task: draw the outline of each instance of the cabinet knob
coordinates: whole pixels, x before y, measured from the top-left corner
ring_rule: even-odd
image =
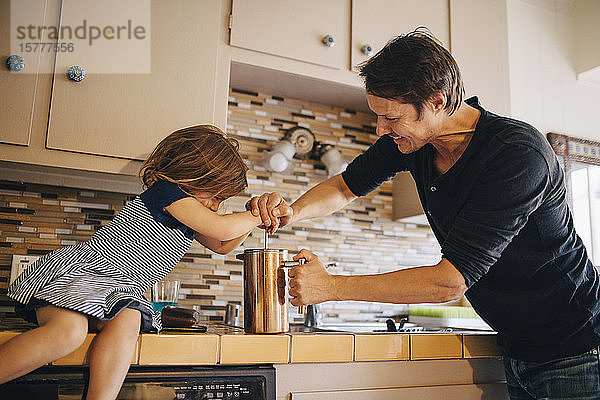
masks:
[[[373,49],[371,45],[370,44],[366,44],[361,47],[361,49],[362,53],[367,56],[369,57],[373,55]]]
[[[85,77],[85,73],[84,69],[80,66],[72,66],[68,69],[67,74],[67,76],[69,80],[76,82],[78,82],[82,81]]]
[[[334,37],[328,34],[329,35],[324,36],[322,42],[328,47],[334,47],[335,43],[335,41]]]
[[[7,68],[12,72],[16,72],[20,71],[24,68],[25,64],[24,58],[22,56],[18,55],[12,55],[7,58],[6,63]]]

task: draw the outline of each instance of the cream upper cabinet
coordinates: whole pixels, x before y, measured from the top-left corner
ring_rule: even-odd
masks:
[[[2,95],[0,99],[0,119],[3,123],[0,127],[0,142],[28,146],[30,141],[31,122],[33,110],[34,97],[40,59],[44,55],[39,49],[39,40],[18,40],[16,27],[11,21],[19,23],[26,21],[35,27],[43,25],[45,9],[43,2],[27,0],[20,2],[12,1],[12,9],[10,0],[0,0],[0,56],[2,65],[0,65],[0,88]],[[12,61],[12,72],[8,65]],[[11,47],[11,37],[13,42]]]
[[[265,53],[271,54],[337,69],[348,69],[350,34],[350,0],[306,0],[301,2],[289,0],[232,0],[230,45]]]
[[[506,115],[510,115],[510,87],[508,53],[507,4],[507,0],[450,0],[451,18],[452,54],[457,61],[463,78],[467,97],[477,95],[481,101],[483,107],[496,113]]]
[[[213,123],[218,30],[223,28],[220,18],[220,2],[212,0],[129,1],[125,2],[111,1],[110,6],[94,0],[63,0],[62,5],[61,26],[77,27],[92,16],[95,22],[112,39],[100,38],[90,44],[76,42],[74,52],[61,52],[57,54],[47,133],[46,148],[138,160],[144,159],[157,143],[174,130],[191,125]],[[73,71],[76,76],[86,73],[82,81],[71,81],[67,75],[70,67],[82,67]],[[118,32],[128,39],[117,45],[114,38]]]
[[[448,0],[352,0],[352,67],[354,67],[367,59],[381,49],[388,41],[394,37],[411,31],[418,27],[423,26],[427,27],[431,32],[445,47],[449,49],[450,37],[449,14]]]

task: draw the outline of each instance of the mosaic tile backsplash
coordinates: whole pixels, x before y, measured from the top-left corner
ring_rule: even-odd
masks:
[[[224,212],[242,210],[250,195],[256,195],[277,190],[290,203],[310,188],[328,177],[324,164],[313,160],[296,160],[293,172],[284,174],[268,172],[262,165],[263,153],[284,136],[289,128],[300,126],[310,129],[321,143],[334,145],[349,162],[375,141],[375,119],[372,114],[275,96],[232,89],[229,98],[227,134],[239,140],[240,151],[248,163],[248,194],[228,200],[222,207]],[[285,227],[270,237],[270,247],[288,249],[292,255],[303,247],[317,253],[325,263],[338,262],[330,272],[349,275],[387,272],[406,267],[436,263],[440,257],[440,249],[428,226],[392,221],[392,183],[388,182],[368,196],[358,199],[345,208],[327,217],[304,221],[292,227]],[[10,272],[12,255],[41,255],[60,247],[88,239],[100,227],[107,224],[132,196],[125,194],[33,184],[2,181],[0,185],[0,317],[11,315],[12,303],[6,295]],[[196,242],[169,276],[182,281],[179,305],[185,307],[198,306],[205,320],[222,321],[227,303],[241,304],[243,295],[242,276],[242,262],[235,259],[235,255],[246,248],[263,247],[263,233],[256,228],[242,246],[227,256],[214,254]],[[323,321],[373,321],[406,312],[406,305],[354,302],[327,302],[321,306]],[[291,317],[299,321],[301,317],[292,311]]]

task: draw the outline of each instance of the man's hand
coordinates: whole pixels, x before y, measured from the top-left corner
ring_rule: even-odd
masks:
[[[316,255],[303,248],[298,254],[293,257],[294,261],[302,258],[306,259],[306,263],[292,268],[289,272],[289,293],[292,298],[291,304],[295,306],[321,303],[325,301],[335,300],[335,284],[334,286],[335,277],[327,273],[325,267]]]
[[[293,213],[292,209],[279,193],[274,192],[270,193],[264,193],[263,195],[251,198],[245,205],[246,209],[251,211],[254,216],[260,216],[263,223],[259,228],[267,229],[269,233],[273,233],[279,228],[285,226],[290,223]]]

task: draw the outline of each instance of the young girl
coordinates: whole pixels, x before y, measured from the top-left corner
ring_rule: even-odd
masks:
[[[17,301],[17,312],[27,319],[37,323],[39,327],[21,334],[0,346],[0,384],[21,376],[43,365],[69,354],[83,343],[89,328],[99,330],[89,353],[90,376],[87,399],[114,399],[118,394],[132,358],[139,331],[157,330],[161,329],[160,314],[155,313],[143,293],[155,283],[164,278],[186,253],[194,239],[213,251],[224,255],[236,248],[261,221],[249,211],[225,215],[216,214],[222,200],[240,194],[247,186],[246,175],[247,167],[238,152],[238,143],[233,139],[229,139],[217,128],[206,124],[178,130],[165,138],[142,165],[140,176],[147,189],[124,207],[108,225],[99,230],[86,242],[59,249],[41,258],[18,277],[8,290],[8,295]]]

